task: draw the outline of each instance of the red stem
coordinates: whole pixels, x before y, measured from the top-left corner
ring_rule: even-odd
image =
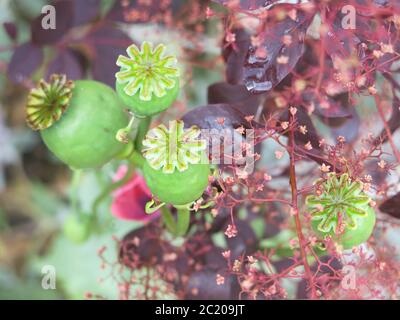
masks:
[[[295,212],[294,217],[295,218],[296,230],[299,242],[300,251],[305,271],[306,279],[308,280],[309,286],[311,290],[311,297],[312,299],[316,297],[316,295],[313,275],[307,260],[307,257],[305,245],[306,242],[303,234],[302,229],[298,207],[298,193],[296,177],[295,158],[295,152],[294,154],[295,146],[295,141],[294,128],[290,125],[289,140],[289,146],[288,150],[290,154],[290,182],[292,198],[292,208]],[[295,122],[294,116],[290,115],[290,122],[293,123]]]

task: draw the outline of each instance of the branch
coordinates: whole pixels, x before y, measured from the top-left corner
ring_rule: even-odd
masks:
[[[295,212],[294,216],[295,220],[297,236],[299,241],[300,251],[304,267],[307,280],[311,289],[311,298],[315,298],[316,296],[314,281],[313,275],[307,260],[307,255],[305,245],[305,241],[302,229],[298,207],[298,193],[296,177],[295,158],[295,142],[294,129],[292,125],[289,134],[289,144],[288,149],[290,156],[290,182],[292,198],[292,208]],[[290,124],[295,122],[294,116],[290,114]]]

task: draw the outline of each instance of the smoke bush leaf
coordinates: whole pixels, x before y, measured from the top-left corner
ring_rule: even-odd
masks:
[[[257,248],[258,244],[258,240],[253,230],[248,222],[243,220],[236,220],[235,225],[238,231],[237,237],[229,238],[228,237],[227,242],[228,246],[231,251],[231,255],[232,259],[238,259],[241,255],[246,254],[251,255]]]
[[[54,73],[59,74],[65,74],[69,80],[74,80],[81,79],[83,75],[83,68],[77,56],[73,51],[69,49],[65,49],[60,52],[50,63],[47,70],[47,77]]]
[[[356,35],[354,30],[350,29],[344,29],[341,24],[343,16],[341,12],[341,6],[337,6],[328,14],[326,19],[331,22],[327,24],[328,30],[325,34],[324,38],[325,44],[325,50],[329,56],[333,59],[335,59],[335,57],[339,57],[343,58],[348,57],[354,52],[356,52],[356,50],[361,41]]]
[[[245,63],[246,56],[250,46],[250,35],[243,29],[238,29],[230,31],[235,35],[235,47],[228,45],[225,41],[224,48],[222,52],[223,57],[226,63],[226,78],[228,83],[233,84],[243,84],[243,67]]]
[[[305,90],[302,94],[303,101],[314,108],[314,114],[323,118],[329,119],[331,121],[350,118],[353,116],[346,106],[348,103],[348,94],[343,94],[333,97],[317,95],[315,91],[310,89],[311,90]]]
[[[108,24],[106,24],[88,35],[84,41],[87,42],[91,49],[93,55],[91,68],[94,79],[102,82],[112,87],[115,85],[115,74],[119,69],[115,62],[120,54],[125,54],[125,50],[133,41],[122,31]]]
[[[387,122],[390,130],[392,134],[400,127],[400,100],[396,97],[398,96],[394,96],[394,99],[392,107],[392,113],[390,118]],[[379,136],[382,140],[384,142],[386,142],[388,138],[385,128],[384,130],[383,128]]]
[[[15,41],[17,38],[18,34],[18,30],[16,24],[12,22],[5,22],[4,21],[3,26],[7,34],[11,40]]]
[[[247,115],[252,115],[256,114],[260,101],[260,96],[249,93],[244,85],[234,85],[224,82],[220,82],[209,86],[208,89],[208,103],[213,104],[223,103],[232,104],[236,106],[242,112]]]
[[[295,0],[242,0],[238,1],[226,0],[212,0],[215,2],[229,7],[238,8],[245,10],[256,10],[262,8],[268,8],[275,4],[279,3],[296,4],[303,1]]]
[[[246,120],[246,116],[236,108],[232,105],[228,104],[209,104],[211,105],[201,106],[194,109],[185,114],[182,118],[186,126],[190,126],[195,125],[202,129],[213,129],[222,130],[227,128],[230,129],[236,129],[242,126],[245,128],[250,128],[250,122]],[[252,121],[254,126],[258,126],[257,122]]]
[[[82,1],[78,0],[74,0],[73,13],[74,16],[73,25],[76,26],[88,23],[94,21],[97,17],[99,15],[100,11],[101,0],[88,0]]]
[[[232,60],[237,63],[241,63],[242,57],[245,55],[241,70],[235,72],[236,77],[242,76],[239,83],[245,84],[246,88],[253,93],[259,93],[268,92],[280,83],[294,68],[304,52],[304,40],[306,31],[312,20],[312,16],[300,10],[296,10],[296,16],[286,16],[282,21],[267,21],[265,22],[263,31],[257,34],[257,38],[260,43],[256,46],[252,44],[248,44],[248,39],[242,35],[244,31],[241,31],[239,39],[235,43],[239,49],[237,50],[232,49],[233,58],[229,55],[226,57],[227,65],[228,81],[232,80],[229,76],[229,70]],[[271,12],[272,16],[275,9],[279,10],[281,6],[276,6]]]
[[[232,281],[237,281],[231,276],[226,278],[223,284],[217,286],[216,279],[218,272],[210,269],[203,269],[205,270],[198,271],[192,274],[189,279],[187,284],[185,298],[190,300],[194,299],[205,300],[224,300],[231,299],[232,293]]]
[[[42,64],[44,56],[41,48],[29,42],[27,42],[17,47],[12,56],[7,71],[9,79],[15,83],[19,84],[29,79],[33,72]]]
[[[296,118],[299,126],[306,126],[307,130],[306,134],[302,134],[301,132],[295,132],[295,142],[300,146],[302,146],[309,142],[312,144],[313,149],[307,152],[305,156],[314,160],[320,163],[321,159],[313,157],[313,155],[322,155],[321,149],[319,145],[320,138],[314,125],[310,117],[307,113],[303,108],[297,108]],[[289,111],[287,110],[282,113],[280,117],[280,121],[289,121]]]
[[[351,118],[344,118],[344,121],[338,126],[331,125],[331,130],[334,138],[335,138],[339,136],[343,136],[346,140],[348,142],[352,142],[356,140],[358,138],[360,126],[361,124],[361,120],[355,108],[351,108],[350,110],[351,114]]]
[[[400,219],[400,192],[385,201],[379,206],[379,210],[390,215],[391,216]]]

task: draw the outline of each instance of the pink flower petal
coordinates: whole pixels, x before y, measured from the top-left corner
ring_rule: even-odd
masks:
[[[159,215],[159,211],[149,215],[145,213],[145,205],[151,198],[151,193],[147,186],[143,177],[137,174],[133,174],[132,178],[125,184],[113,192],[113,201],[111,207],[112,214],[116,217],[123,220],[148,221],[158,217]],[[126,174],[127,170],[127,166],[121,166],[118,170],[113,181],[117,181],[123,178]]]

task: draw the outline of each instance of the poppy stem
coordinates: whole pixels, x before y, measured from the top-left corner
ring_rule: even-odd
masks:
[[[185,208],[177,208],[177,221],[176,228],[177,226],[176,232],[176,236],[184,236],[187,232],[189,228],[190,220],[190,210]]]
[[[106,186],[95,199],[92,205],[91,211],[92,215],[91,218],[94,222],[97,218],[98,212],[98,209],[102,202],[109,196],[111,192],[119,188],[128,182],[130,178],[131,178],[134,171],[134,167],[133,166],[129,166],[127,171],[123,178],[117,181]]]
[[[128,159],[134,166],[140,169],[142,169],[145,160],[144,158],[138,151],[134,150],[130,155]]]
[[[144,118],[139,118],[140,121],[139,121],[135,138],[135,149],[139,151],[139,152],[143,149],[143,145],[142,142],[146,135],[150,126],[152,118],[150,117],[142,117]]]
[[[71,203],[71,207],[75,214],[77,214],[79,210],[78,206],[79,188],[79,184],[81,180],[82,174],[82,170],[78,169],[77,170],[73,170],[73,173],[71,185],[71,197],[70,195]]]
[[[163,219],[163,220],[169,232],[173,233],[171,234],[176,234],[176,224],[173,216],[171,212],[168,207],[164,206],[160,208]]]

